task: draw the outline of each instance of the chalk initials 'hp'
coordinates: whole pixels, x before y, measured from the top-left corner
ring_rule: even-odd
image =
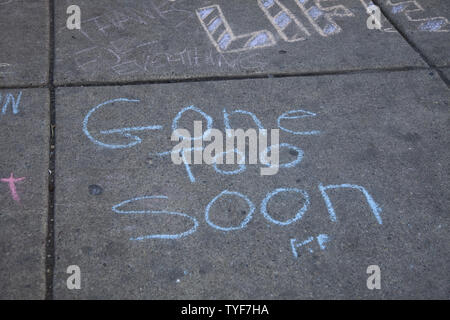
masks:
[[[66,273],[71,274],[67,279],[66,283],[69,290],[74,290],[74,289],[78,290],[81,289],[81,271],[79,266],[75,265],[70,265],[67,269]]]
[[[69,30],[73,30],[76,29],[80,30],[81,28],[81,10],[79,6],[75,5],[70,5],[67,9],[66,13],[69,15],[66,25]]]
[[[377,290],[381,289],[381,274],[380,267],[377,265],[369,265],[367,269],[367,274],[371,274],[370,275],[367,280],[367,288],[370,290],[379,289]]]

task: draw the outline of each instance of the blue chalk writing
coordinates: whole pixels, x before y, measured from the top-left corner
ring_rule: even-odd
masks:
[[[299,242],[298,243],[296,238],[290,240],[291,248],[293,255],[297,260],[298,257],[298,248],[303,247],[308,244],[309,244],[314,240],[314,236],[310,236],[310,237],[303,241]],[[325,234],[318,234],[320,235],[316,236],[316,240],[319,246],[320,250],[325,250],[326,248],[325,243],[329,241],[329,236]],[[309,247],[308,251],[313,254],[314,250],[310,248]]]
[[[193,183],[196,181],[194,175],[193,175],[189,165],[189,163],[186,158],[185,150],[183,150],[182,153],[182,159],[185,166],[185,168],[188,174],[189,178],[192,184]],[[195,149],[193,148],[192,148],[193,150]]]
[[[319,245],[319,246],[323,251],[326,248],[325,243],[326,243],[330,240],[329,239],[328,235],[324,234],[321,234],[317,236],[317,241]]]
[[[322,15],[324,14],[322,10],[318,9],[316,6],[312,6],[314,7],[311,7],[309,12],[308,13],[312,18],[316,19]]]
[[[196,180],[190,168],[189,161],[187,161],[186,154],[188,153],[190,158],[191,156],[191,151],[203,151],[204,149],[203,147],[199,147],[197,148],[185,148],[168,151],[157,153],[157,155],[161,157],[164,156],[171,155],[172,153],[176,153],[181,152],[182,160],[187,172],[191,183],[194,183]]]
[[[140,101],[138,100],[123,98],[116,98],[118,99],[109,100],[102,103],[91,109],[85,117],[83,123],[83,131],[86,136],[94,143],[103,147],[113,149],[119,149],[128,148],[136,145],[141,143],[143,141],[138,136],[132,135],[128,132],[140,131],[153,130],[161,130],[163,127],[159,125],[147,126],[125,128],[113,129],[100,131],[100,133],[106,135],[115,134],[119,134],[130,139],[135,140],[127,144],[107,144],[100,141],[94,138],[90,133],[88,129],[88,125],[89,119],[92,114],[103,106],[117,102],[130,102],[137,103]]]
[[[277,25],[281,28],[283,29],[284,28],[291,22],[291,18],[284,12],[282,12],[276,16],[274,20]]]
[[[228,46],[232,40],[231,36],[227,33],[225,33],[219,41],[219,47],[223,50],[225,50]]]
[[[206,8],[208,9],[199,10],[199,14],[201,18],[202,19],[206,18],[213,10],[212,8]]]
[[[216,18],[208,27],[208,29],[210,32],[214,32],[222,23],[221,19],[220,18]]]
[[[264,128],[261,122],[255,114],[251,112],[244,110],[234,110],[230,113],[228,113],[225,108],[223,111],[225,129],[232,129],[229,118],[232,114],[237,113],[243,114],[251,116],[254,122],[260,130]],[[231,136],[231,132],[227,132],[227,136]],[[264,135],[267,133],[264,131],[262,131],[262,134]]]
[[[231,151],[226,151],[218,154],[212,159],[214,160],[213,167],[214,169],[217,173],[225,175],[231,175],[238,174],[246,170],[246,168],[244,154],[237,149],[235,149]],[[227,154],[231,152],[234,152],[240,156],[240,159],[238,160],[239,168],[235,170],[231,171],[226,171],[222,170],[217,167],[217,159],[222,157],[222,156]]]
[[[438,19],[430,21],[428,21],[420,25],[418,28],[423,31],[437,31],[447,24],[446,19],[442,18],[443,19]]]
[[[205,210],[205,219],[208,224],[212,227],[219,230],[227,232],[229,231],[238,230],[243,228],[249,223],[252,218],[253,212],[255,211],[255,207],[249,198],[242,194],[238,192],[229,191],[225,190],[211,200],[208,204]],[[239,226],[235,227],[222,227],[215,224],[211,221],[209,216],[211,208],[216,201],[224,195],[234,195],[243,199],[246,201],[249,207],[249,212],[246,217]]]
[[[266,195],[261,204],[261,212],[266,219],[271,222],[275,224],[285,226],[297,221],[302,218],[303,214],[307,211],[309,204],[309,196],[306,191],[300,189],[292,188],[279,188],[271,192]],[[291,218],[286,221],[281,221],[277,220],[270,216],[267,210],[267,205],[271,198],[281,192],[293,192],[301,194],[305,200],[305,202],[301,209],[296,213],[295,217]]]
[[[279,129],[280,129],[286,132],[296,135],[317,135],[321,132],[316,130],[312,131],[294,131],[281,126],[281,120],[286,119],[297,119],[311,117],[315,117],[316,115],[315,113],[303,110],[299,109],[301,110],[292,110],[284,113],[278,117],[277,122]],[[297,114],[300,113],[300,115],[294,115]]]
[[[162,126],[157,125],[155,126],[145,126],[139,127],[123,128],[104,130],[100,131],[101,134],[108,134],[121,133],[137,131],[156,130],[161,130],[162,128]]]
[[[187,218],[191,220],[195,224],[192,228],[182,233],[169,235],[170,234],[161,234],[147,235],[134,238],[129,239],[135,241],[150,239],[178,239],[186,236],[191,234],[195,232],[198,226],[198,222],[195,218],[183,213],[177,212],[164,211],[146,210],[130,210],[126,211],[117,209],[127,204],[142,200],[149,199],[168,199],[168,196],[162,196],[158,195],[156,196],[146,196],[138,197],[128,200],[126,200],[112,207],[112,211],[121,214],[163,214],[179,216]]]
[[[20,91],[16,99],[13,94],[9,93],[7,93],[5,99],[2,109],[2,114],[6,114],[7,108],[11,103],[13,114],[15,114],[19,113],[19,106],[22,94],[22,91]],[[2,98],[2,97],[0,93],[0,102]]]
[[[270,43],[271,39],[266,33],[260,33],[247,44],[248,47],[252,48],[258,46],[258,47],[261,46],[265,45],[266,43]]]
[[[364,187],[356,185],[349,184],[333,185],[324,186],[321,184],[319,184],[319,189],[325,202],[332,221],[337,221],[337,219],[333,206],[329,197],[325,190],[333,189],[348,188],[356,189],[360,191],[364,194],[369,205],[377,221],[381,226],[382,220],[380,214],[382,210],[381,209],[374,200]]]
[[[273,0],[263,0],[263,3],[262,3],[264,7],[268,8],[272,6],[273,4]]]
[[[281,164],[278,165],[279,168],[290,168],[294,167],[299,164],[302,160],[304,154],[302,150],[299,148],[290,144],[286,143],[281,143],[283,144],[278,144],[269,146],[263,150],[260,154],[260,162],[266,166],[278,166],[274,164],[271,164],[267,161],[266,156],[272,149],[274,147],[279,148],[283,147],[288,148],[294,150],[297,154],[297,158],[289,163]]]
[[[403,11],[406,6],[403,4],[399,4],[401,5],[397,5],[392,8],[392,13],[396,14]]]
[[[300,243],[296,243],[297,240],[296,239],[292,239],[290,240],[292,252],[295,258],[298,258],[298,254],[296,248],[304,245],[309,243],[313,241],[314,238],[313,237],[309,237],[309,238],[305,240]]]
[[[173,120],[172,125],[172,131],[175,131],[178,127],[178,122],[182,115],[187,111],[191,110],[196,112],[203,116],[204,118],[207,122],[207,129],[203,135],[204,136],[194,137],[181,137],[184,139],[195,140],[199,140],[204,139],[209,136],[211,131],[210,130],[212,129],[213,121],[212,117],[207,114],[200,109],[192,105],[187,107],[186,107],[181,110],[180,111]]]

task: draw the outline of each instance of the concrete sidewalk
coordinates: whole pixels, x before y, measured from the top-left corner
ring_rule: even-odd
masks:
[[[376,0],[380,16],[379,29],[368,28],[370,0],[260,0],[250,1],[86,0],[54,1],[0,0],[0,120],[1,144],[0,225],[0,298],[7,299],[350,299],[449,298],[449,152],[450,2],[441,0]],[[260,176],[261,165],[174,165],[168,153],[175,144],[170,139],[174,127],[192,128],[194,119],[216,129],[237,128],[280,129],[280,170],[273,176]],[[368,265],[378,265],[381,270],[381,290],[367,289]],[[77,4],[81,10],[81,30],[67,29],[68,6]],[[81,288],[69,290],[67,267],[77,265],[81,272]]]

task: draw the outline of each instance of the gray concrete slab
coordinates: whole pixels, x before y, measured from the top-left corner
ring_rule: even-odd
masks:
[[[436,66],[450,66],[450,58],[449,54],[450,50],[450,2],[439,0],[414,0],[410,1],[400,0],[378,0],[377,2],[381,5],[388,17],[393,20],[396,24],[425,56]]]
[[[45,246],[48,194],[48,185],[49,113],[49,97],[47,89],[25,89],[23,90],[0,90],[0,144],[2,151],[0,155],[0,204],[0,299],[43,299],[45,295]]]
[[[178,79],[215,76],[235,76],[253,74],[327,72],[362,69],[414,66],[424,66],[424,62],[397,32],[393,32],[387,21],[383,20],[383,30],[370,30],[367,26],[366,0],[342,0],[330,2],[261,0],[256,1],[175,1],[161,0],[103,1],[71,0],[56,2],[56,63],[55,80],[57,84],[108,81],[133,81],[163,79]],[[75,3],[81,10],[81,30],[68,30],[66,26],[66,8]]]
[[[49,48],[49,27],[48,0],[0,0],[0,44],[1,48],[0,53],[0,86],[17,86],[40,85],[45,84],[48,78]]]
[[[56,298],[246,299],[349,298],[448,298],[449,203],[448,90],[440,79],[426,71],[275,79],[242,80],[133,86],[61,88],[57,90],[56,120],[58,124],[55,202],[56,263],[54,285]],[[189,170],[183,165],[174,165],[165,153],[175,145],[170,140],[172,124],[192,130],[192,120],[207,121],[197,109],[190,109],[177,118],[178,113],[188,106],[195,106],[211,117],[212,127],[224,130],[224,111],[232,128],[256,127],[256,118],[265,129],[280,128],[281,147],[280,160],[285,166],[274,176],[260,176],[261,165],[231,166],[190,165]],[[381,290],[369,290],[366,285],[368,265],[378,265],[381,270]],[[78,265],[81,271],[81,290],[69,290],[66,285],[68,265]]]
[[[450,80],[450,68],[442,68],[441,70],[444,74],[446,77],[446,78]]]

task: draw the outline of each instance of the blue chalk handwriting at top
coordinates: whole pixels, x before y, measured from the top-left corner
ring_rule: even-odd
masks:
[[[230,113],[228,113],[226,109],[223,109],[224,125],[226,130],[227,129],[232,129],[229,118],[232,114],[236,113],[248,115],[252,118],[254,122],[260,130],[264,129],[262,123],[254,113],[244,110],[234,110]],[[266,135],[266,131],[261,131],[263,135]],[[231,136],[231,133],[227,132],[227,136]]]
[[[284,113],[278,117],[277,122],[279,129],[280,129],[286,132],[296,135],[316,135],[320,134],[320,131],[316,130],[310,131],[294,131],[286,128],[281,125],[281,120],[294,119],[298,119],[310,117],[314,117],[317,115],[316,114],[312,112],[299,109],[300,110],[294,110],[288,111]]]
[[[184,217],[190,219],[194,224],[192,228],[184,232],[177,234],[159,234],[147,235],[134,238],[129,239],[135,241],[150,239],[179,239],[195,232],[198,226],[198,222],[195,218],[183,213],[178,212],[174,212],[162,210],[161,211],[155,210],[120,210],[119,208],[127,204],[147,199],[168,199],[168,196],[156,195],[154,196],[146,196],[138,197],[128,200],[126,200],[112,207],[112,211],[121,214],[162,214],[178,216]]]
[[[100,134],[107,135],[115,134],[119,134],[133,141],[127,144],[108,144],[100,141],[94,138],[90,133],[88,129],[88,125],[89,119],[94,112],[106,105],[112,104],[116,102],[128,102],[137,103],[141,100],[122,98],[118,98],[116,99],[108,100],[96,106],[88,112],[84,119],[83,124],[83,131],[86,136],[94,143],[103,147],[111,149],[120,149],[129,148],[136,145],[141,143],[142,139],[135,135],[130,134],[130,132],[135,132],[153,130],[161,130],[163,127],[159,125],[132,127],[114,129],[104,130],[100,131]]]

